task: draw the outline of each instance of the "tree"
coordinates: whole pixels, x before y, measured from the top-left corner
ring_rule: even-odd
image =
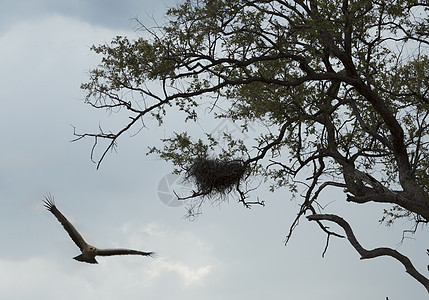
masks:
[[[241,124],[244,133],[251,122],[258,122],[268,128],[250,145],[225,133],[226,146],[219,154],[214,150],[219,141],[209,134],[195,140],[184,131],[164,140],[164,148],[150,148],[150,153],[156,153],[176,166],[178,172],[184,172],[196,185],[196,191],[183,199],[191,202],[190,214],[198,213],[206,198],[213,201],[235,190],[240,201],[247,207],[264,202],[249,200],[258,192],[247,187],[247,179],[259,176],[274,181],[272,189],[287,188],[302,196],[302,203],[288,235],[287,241],[302,217],[315,222],[327,235],[327,245],[331,236],[345,237],[364,259],[388,255],[403,264],[407,272],[429,291],[429,280],[416,269],[407,257],[390,248],[364,249],[357,240],[349,223],[338,215],[321,213],[324,202],[320,195],[325,189],[338,188],[344,191],[346,201],[361,204],[372,202],[390,204],[392,209],[385,211],[382,221],[389,224],[398,218],[407,218],[412,222],[414,231],[429,222],[429,89],[429,47],[428,0],[386,0],[275,1],[259,0],[187,0],[168,11],[166,24],[149,28],[138,22],[142,35],[134,39],[117,36],[111,43],[91,48],[103,58],[98,67],[91,71],[89,81],[81,86],[87,93],[86,102],[95,108],[121,112],[127,123],[116,132],[75,133],[77,139],[93,137],[92,157],[100,139],[108,142],[97,162],[97,168],[110,150],[114,149],[119,137],[133,129],[138,131],[154,118],[162,125],[170,109],[177,109],[185,113],[185,121],[197,121],[201,98],[211,99],[211,109],[217,118],[229,118]],[[328,225],[332,222],[338,224],[345,234],[332,231]],[[302,174],[309,170],[313,173],[305,179]]]

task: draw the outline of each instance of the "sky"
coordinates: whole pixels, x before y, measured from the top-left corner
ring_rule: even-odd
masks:
[[[151,26],[152,17],[161,22],[167,6],[175,5],[175,1],[100,1],[7,0],[0,3],[0,127],[2,131],[0,153],[0,235],[2,239],[0,250],[0,299],[207,299],[255,300],[260,299],[375,299],[427,299],[427,291],[406,273],[401,265],[389,257],[362,261],[347,241],[332,238],[326,256],[322,258],[326,237],[315,224],[302,220],[288,245],[284,246],[285,237],[299,207],[299,199],[293,201],[287,189],[269,193],[264,185],[254,194],[265,201],[266,206],[246,209],[232,197],[220,206],[207,204],[202,215],[192,221],[185,219],[185,207],[172,198],[173,191],[190,189],[171,173],[172,166],[154,156],[145,156],[148,147],[159,142],[160,138],[170,136],[173,130],[187,130],[188,123],[183,122],[180,115],[169,114],[169,126],[158,128],[153,124],[135,136],[120,139],[117,153],[109,153],[99,169],[90,161],[91,139],[73,142],[73,127],[80,132],[90,131],[118,120],[115,115],[93,109],[83,102],[85,94],[79,87],[88,77],[88,71],[97,65],[99,58],[89,50],[91,45],[106,43],[117,35],[138,36],[129,22],[131,18],[138,17]],[[326,213],[339,211],[352,225],[359,240],[366,249],[384,246],[392,247],[409,256],[420,271],[427,275],[427,229],[417,233],[414,239],[407,239],[399,246],[403,231],[411,225],[400,219],[392,228],[378,224],[384,207],[379,205],[359,205],[346,203],[344,193],[331,191],[320,196],[325,203],[332,202],[326,209]],[[85,264],[71,259],[80,252],[58,222],[42,205],[43,195],[53,194],[57,206],[90,243],[100,248],[122,247],[157,252],[156,259],[136,256],[100,257],[98,265]],[[188,130],[195,135],[222,130],[235,131],[237,126],[231,121],[203,122]]]

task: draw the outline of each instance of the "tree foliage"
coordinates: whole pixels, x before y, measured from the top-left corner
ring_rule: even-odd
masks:
[[[309,220],[316,222],[329,235],[343,236],[330,230],[325,223],[334,222],[343,227],[347,238],[365,259],[387,254],[404,264],[408,273],[429,289],[429,281],[412,266],[410,261],[392,249],[380,248],[369,251],[362,248],[355,238],[348,223],[338,216],[319,213],[320,193],[327,188],[340,188],[345,192],[347,201],[362,204],[371,202],[392,204],[392,210],[386,210],[383,220],[389,224],[396,218],[407,217],[416,225],[429,222],[429,52],[428,0],[386,0],[277,1],[253,0],[187,0],[168,11],[165,25],[149,28],[140,23],[142,36],[134,39],[118,36],[111,43],[92,47],[103,58],[98,67],[91,71],[89,81],[81,86],[87,93],[86,102],[96,108],[126,112],[126,124],[116,131],[77,134],[77,139],[92,137],[97,141],[103,139],[109,142],[98,162],[98,167],[108,151],[115,147],[118,138],[132,128],[139,129],[155,118],[161,126],[168,111],[175,108],[185,113],[185,121],[198,121],[198,108],[201,104],[201,98],[212,99],[212,109],[217,118],[242,122],[244,132],[253,121],[269,128],[249,145],[225,133],[226,146],[220,154],[213,150],[219,142],[208,134],[202,139],[195,140],[185,132],[166,139],[164,148],[153,148],[149,151],[173,162],[179,171],[192,172],[201,161],[216,162],[241,161],[246,167],[245,176],[261,176],[274,182],[272,189],[285,188],[297,191],[297,180],[304,171],[311,170],[312,175],[305,179],[301,205],[288,237],[300,219],[309,212]],[[246,206],[262,201],[249,201],[253,194],[239,186],[243,180],[235,180],[239,198]],[[213,195],[212,191],[204,196],[197,189],[192,196],[199,197]]]

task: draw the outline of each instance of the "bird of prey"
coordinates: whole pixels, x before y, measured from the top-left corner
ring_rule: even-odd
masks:
[[[154,257],[155,253],[153,252],[146,252],[134,250],[126,249],[99,249],[87,243],[76,229],[58,209],[55,205],[54,198],[51,195],[45,196],[44,205],[58,220],[62,225],[76,245],[80,248],[82,254],[72,258],[78,261],[94,264],[98,264],[94,256],[102,256],[125,255],[138,255]]]

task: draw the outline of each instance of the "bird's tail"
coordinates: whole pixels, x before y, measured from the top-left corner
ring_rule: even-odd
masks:
[[[94,264],[98,264],[98,263],[94,257],[86,258],[81,254],[82,255],[79,255],[73,258],[74,259],[78,261]]]

